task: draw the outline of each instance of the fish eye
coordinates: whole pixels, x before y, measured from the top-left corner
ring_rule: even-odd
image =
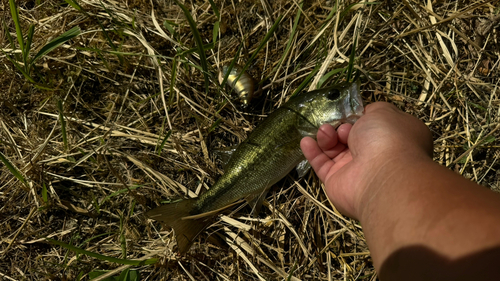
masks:
[[[334,100],[338,98],[339,98],[340,94],[340,91],[337,89],[332,89],[328,92],[327,97],[330,100]]]

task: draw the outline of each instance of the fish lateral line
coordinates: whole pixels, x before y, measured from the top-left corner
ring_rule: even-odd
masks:
[[[317,126],[307,119],[304,115],[297,111],[286,106],[282,106],[279,108],[283,108],[292,112],[296,114],[300,117],[307,121],[308,123],[314,127],[314,128],[319,129]]]

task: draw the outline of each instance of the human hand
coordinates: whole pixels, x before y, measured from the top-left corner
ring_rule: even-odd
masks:
[[[346,124],[341,125],[336,131],[331,125],[326,124],[320,127],[317,136],[317,141],[308,137],[301,140],[301,149],[321,181],[325,183],[326,192],[330,199],[341,212],[353,218],[360,219],[365,201],[374,193],[378,192],[385,181],[389,179],[392,170],[399,165],[415,164],[421,161],[432,161],[432,138],[429,130],[422,121],[397,109],[393,104],[378,102],[366,106],[365,113],[354,125]]]

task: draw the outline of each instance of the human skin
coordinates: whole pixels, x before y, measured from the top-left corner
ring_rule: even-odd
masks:
[[[317,141],[306,136],[301,142],[302,151],[324,185],[328,197],[341,212],[361,222],[375,266],[382,280],[500,280],[500,200],[500,196],[433,162],[432,157],[433,145],[430,131],[420,120],[399,110],[389,103],[378,102],[366,106],[364,115],[353,125],[343,124],[336,130],[330,125],[322,125],[317,135]]]

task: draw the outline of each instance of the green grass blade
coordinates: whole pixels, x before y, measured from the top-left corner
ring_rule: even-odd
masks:
[[[32,82],[36,88],[43,90],[51,91],[55,91],[55,89],[45,85],[41,84],[37,84],[36,82]]]
[[[25,70],[29,75],[30,70],[28,61],[32,43],[35,25],[30,25],[28,32],[27,38],[25,46],[25,50],[22,52],[23,56],[23,61],[25,65]]]
[[[157,154],[160,155],[163,148],[170,136],[172,132],[171,130],[167,132],[166,136],[165,136],[157,150]]]
[[[220,24],[220,19],[221,19],[219,11],[216,5],[213,1],[214,0],[209,0],[211,6],[217,18],[217,20],[214,24],[213,29],[213,39],[212,43],[216,44],[215,43],[217,40]]]
[[[98,24],[102,30],[104,35],[105,36],[108,43],[111,48],[115,51],[117,51],[117,48],[115,44],[114,44],[109,36],[109,35],[105,28],[99,19],[100,18],[96,18]]]
[[[472,105],[472,106],[485,112],[488,110],[484,107],[480,105],[469,101],[468,104]]]
[[[485,137],[481,142],[482,145],[485,145],[493,142],[496,141],[496,138],[492,135]]]
[[[197,52],[196,53],[200,52],[198,47],[195,48],[189,49],[178,53],[177,56],[182,57],[184,57],[189,54]],[[215,46],[214,42],[213,42],[203,45],[203,49],[206,51],[207,50],[213,49]]]
[[[177,57],[174,57],[174,59],[172,65],[170,86],[169,95],[169,105],[170,107],[173,103],[175,95],[175,92],[174,87],[176,82],[177,76]]]
[[[225,85],[226,82],[232,69],[233,69],[240,55],[240,53],[243,47],[243,41],[244,41],[243,39],[241,44],[240,42],[240,44],[237,51],[228,68],[226,73],[223,78],[221,85]],[[236,83],[236,82],[239,77],[237,77],[237,79],[232,83]]]
[[[100,215],[100,207],[99,203],[97,199],[93,194],[92,197],[92,203],[98,215],[99,213]]]
[[[102,205],[109,199],[117,195],[128,192],[131,190],[134,190],[143,186],[144,185],[135,185],[133,186],[132,186],[127,189],[123,189],[116,191],[111,194],[107,196],[102,200],[101,205]]]
[[[139,281],[140,279],[140,273],[138,270],[134,270],[126,269],[120,275],[118,279],[118,281]]]
[[[30,64],[34,64],[36,60],[40,59],[42,57],[69,40],[79,35],[81,31],[79,27],[77,26],[76,26],[71,29],[67,31],[51,41],[47,44],[36,54]]]
[[[299,86],[294,92],[292,95],[292,97],[296,95],[302,91],[316,74],[319,70],[321,66],[322,65],[318,63],[311,73],[307,76]]]
[[[319,79],[318,83],[316,88],[318,89],[321,88],[324,83],[325,82],[332,76],[345,70],[345,68],[337,68],[339,69],[335,69],[329,72]]]
[[[107,30],[105,29],[103,24],[101,22],[98,17],[96,17],[97,21],[103,32],[109,44],[113,50],[114,51],[118,51],[118,47],[114,44],[112,39],[110,37]],[[112,11],[107,8],[102,1],[99,1],[101,5],[101,6],[106,12],[111,20],[110,21],[123,23],[114,16]],[[121,65],[123,65],[127,63],[128,62],[124,60],[122,55],[120,54],[116,54],[116,55],[119,60]],[[113,27],[113,31],[121,36],[120,32],[114,28]],[[110,69],[112,68],[107,68]]]
[[[0,161],[4,163],[4,164],[9,170],[16,178],[27,186],[28,186],[27,182],[23,176],[20,172],[5,156],[5,155],[0,152]]]
[[[13,37],[11,35],[9,31],[9,29],[6,24],[4,20],[2,23],[3,23],[4,31],[5,29],[5,34],[6,34],[11,46],[11,49],[15,50],[16,48]]]
[[[354,65],[355,56],[357,41],[357,32],[355,32],[354,37],[354,41],[352,47],[347,70],[347,82],[349,82],[352,76],[353,69]]]
[[[290,278],[292,278],[294,273],[296,269],[296,264],[294,261],[294,263],[289,274],[286,279],[286,281],[288,281],[293,280]]]
[[[213,39],[212,43],[214,43],[214,45],[217,40],[219,29],[220,22],[218,21],[217,20],[214,24],[213,31]]]
[[[77,246],[80,247],[82,247],[87,244],[93,240],[94,240],[100,237],[107,236],[115,233],[113,232],[105,232],[107,233],[102,233],[89,238],[85,240]]]
[[[335,85],[339,83],[339,82],[343,76],[343,75],[347,68],[343,68],[342,71],[337,77],[333,83],[331,83],[331,85]]]
[[[278,63],[275,67],[271,73],[275,73],[281,65],[283,61],[288,55],[292,45],[295,35],[297,31],[297,27],[299,22],[302,11],[303,3],[305,2],[303,2],[299,4],[299,8],[296,15],[292,28],[292,32],[287,43],[287,46],[281,58],[278,62]],[[265,79],[261,80],[264,81]]]
[[[209,0],[209,2],[211,6],[212,9],[217,17],[218,21],[220,21],[220,17],[221,19],[219,11],[216,5],[213,1],[214,0]]]
[[[185,16],[188,21],[191,28],[192,33],[198,47],[198,53],[200,57],[200,61],[202,68],[205,81],[205,87],[206,93],[208,93],[209,81],[208,69],[208,65],[205,52],[203,46],[203,42],[199,32],[196,26],[196,24],[190,13],[185,6],[181,4],[178,0],[174,0],[175,3],[182,9]]]
[[[23,35],[21,27],[19,20],[19,16],[15,0],[9,0],[10,7],[12,18],[14,22],[16,30],[17,38],[20,46],[20,50],[23,51],[24,51],[24,42]]]
[[[136,206],[136,202],[137,201],[133,200],[132,205],[130,209],[129,216],[130,217],[134,214],[135,206]]]
[[[367,2],[356,2],[349,5],[341,12],[340,16],[339,21],[342,21],[344,17],[348,14],[353,7],[359,4],[366,5],[377,5],[382,3],[384,2],[369,2],[365,1]]]
[[[323,22],[322,26],[320,27],[319,31],[323,30],[327,25],[328,23],[333,17],[337,12],[338,6],[338,2],[336,1],[334,6],[327,17]]]
[[[177,32],[175,30],[172,26],[172,25],[177,26],[175,23],[170,22],[166,20],[163,23],[165,28],[169,31],[174,38],[175,38],[179,37],[177,36]]]
[[[61,100],[58,100],[57,102],[57,106],[59,113],[59,117],[61,125],[61,129],[64,147],[64,150],[67,151],[68,147],[67,137],[66,130],[66,124],[63,113],[63,106]]]
[[[42,185],[42,198],[45,203],[47,203],[48,199],[47,193],[47,189],[45,183],[45,181]]]
[[[120,212],[120,218],[119,233],[119,237],[122,254],[122,258],[125,258],[126,260],[127,254],[127,246],[126,239],[124,233],[124,220],[123,213]]]
[[[208,132],[209,133],[215,130],[218,126],[222,120],[222,118],[219,118],[219,119],[215,121],[209,129]]]
[[[246,71],[253,61],[262,48],[266,45],[269,40],[273,35],[275,31],[278,27],[284,15],[280,15],[276,21],[272,26],[258,47],[255,51],[251,56],[243,68],[243,69],[233,83],[236,83],[240,78],[242,74]]]
[[[217,79],[216,82],[218,83],[220,82],[220,84],[217,88],[217,98],[218,98],[223,90],[227,80],[238,59],[240,55],[243,45],[244,40],[243,39],[239,46],[236,53],[231,62],[221,82]],[[216,114],[219,114],[223,107],[224,108],[227,102],[227,99],[224,99],[223,103],[218,106],[222,106],[216,111]]]
[[[85,273],[82,271],[81,270],[77,276],[76,276],[75,280],[77,281],[81,281],[83,276],[84,276]]]
[[[55,240],[48,238],[44,238],[52,244],[57,245],[80,254],[86,255],[97,259],[106,261],[120,264],[129,265],[139,266],[153,264],[157,262],[157,259],[155,258],[144,260],[136,260],[120,259],[99,254],[82,249],[72,245],[67,244],[63,242]]]
[[[340,16],[339,21],[343,21],[342,20],[349,12],[355,5],[360,4],[358,3],[353,3],[349,5],[340,13]]]
[[[273,25],[266,35],[261,43],[244,66],[242,71],[240,73],[232,83],[236,83],[240,78],[242,74],[246,71],[261,49],[264,47],[267,42],[271,37],[278,26],[282,18],[282,16],[280,16]],[[230,73],[236,63],[236,62],[239,57],[239,55],[243,46],[243,41],[245,40],[242,40],[242,42],[239,47],[235,56],[231,62],[226,73],[223,78],[221,85],[225,85],[225,84]]]
[[[75,9],[79,11],[82,11],[83,10],[81,6],[74,0],[63,0],[70,5]]]
[[[338,6],[338,1],[336,1],[334,6],[326,18],[321,26],[318,30],[318,34],[322,33],[324,29],[328,26],[329,22],[337,12]],[[317,45],[309,43],[305,49],[306,50],[304,50],[300,52],[300,56],[309,52],[313,46]]]
[[[26,79],[32,83],[36,83],[32,77],[26,72],[25,71],[24,67],[17,62],[19,61],[17,61],[12,58],[2,50],[2,54],[3,52],[5,54],[7,59],[12,62],[17,69],[21,72]]]

